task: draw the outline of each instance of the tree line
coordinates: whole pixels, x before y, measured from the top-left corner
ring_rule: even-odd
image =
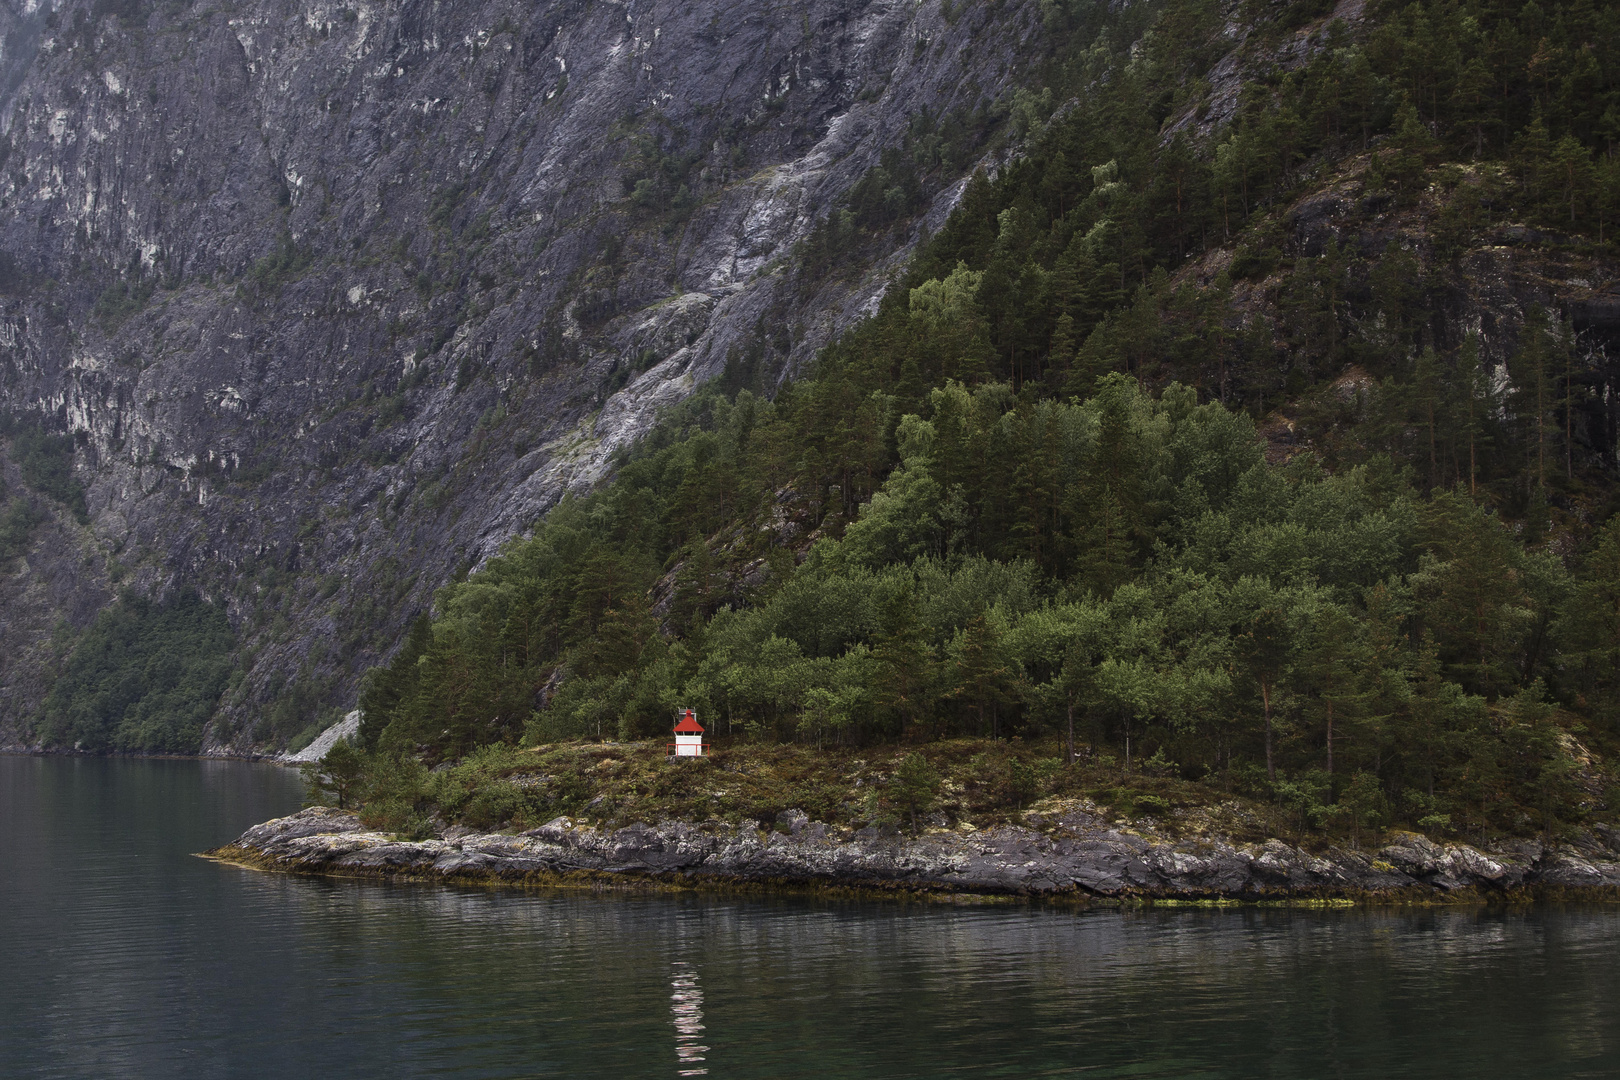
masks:
[[[930,418],[909,414],[892,423],[899,462],[840,531],[812,541],[798,565],[751,513],[729,538],[712,518],[778,500],[765,448],[795,420],[793,405],[711,400],[706,428],[629,464],[604,493],[559,506],[527,541],[439,596],[437,619],[419,621],[396,660],[371,676],[363,701],[366,742],[381,749],[452,760],[489,741],[659,737],[677,703],[696,707],[718,733],[753,739],[850,743],[972,735],[1061,735],[1069,754],[1114,755],[1123,767],[1168,770],[1249,790],[1289,790],[1316,808],[1365,772],[1409,821],[1439,815],[1493,828],[1552,790],[1571,800],[1555,704],[1575,705],[1601,738],[1615,721],[1620,688],[1620,518],[1608,525],[1577,568],[1518,540],[1507,523],[1460,488],[1424,492],[1388,458],[1330,473],[1311,455],[1268,464],[1249,418],[1173,384],[1156,397],[1117,373],[1084,402],[1022,399],[1007,384],[947,385],[930,394]],[[738,603],[712,539],[731,544],[730,564],[764,562],[771,572]]]

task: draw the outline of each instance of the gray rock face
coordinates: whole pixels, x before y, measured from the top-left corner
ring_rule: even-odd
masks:
[[[314,808],[252,828],[225,851],[277,869],[308,873],[407,875],[433,878],[541,881],[569,875],[675,878],[695,882],[752,882],[1037,896],[1072,894],[1105,897],[1276,899],[1281,898],[1438,898],[1464,891],[1471,896],[1513,894],[1609,895],[1620,886],[1620,862],[1606,845],[1544,849],[1533,842],[1490,854],[1465,845],[1441,845],[1409,833],[1375,853],[1333,849],[1318,857],[1273,839],[1261,844],[1233,844],[1217,838],[1172,842],[1151,840],[1075,812],[1039,828],[1007,827],[965,833],[939,831],[912,838],[867,828],[844,836],[799,814],[784,822],[789,831],[670,821],[606,831],[560,818],[521,835],[447,833],[445,839],[408,842],[365,830],[356,817],[325,808]]]
[[[213,747],[247,749],[264,705],[300,683],[312,701],[338,705],[448,577],[491,556],[560,498],[603,477],[612,455],[735,355],[759,356],[765,389],[865,310],[916,238],[915,228],[876,246],[857,272],[809,290],[787,282],[780,263],[918,113],[973,109],[1005,93],[1039,29],[1038,4],[966,5],[947,21],[938,5],[875,0],[816,0],[790,9],[755,0],[710,4],[395,0],[121,3],[63,2],[0,13],[0,406],[77,435],[76,472],[89,489],[90,526],[61,521],[76,571],[31,558],[0,586],[10,636],[39,643],[61,618],[77,629],[110,597],[113,561],[129,586],[155,596],[181,584],[226,602],[254,663],[208,736]],[[39,649],[0,652],[0,726],[15,726],[37,704]],[[936,172],[935,226],[961,188]]]
[[[351,710],[341,721],[329,727],[301,750],[282,754],[278,760],[288,763],[300,763],[321,761],[339,741],[355,742],[358,738],[361,713],[357,710]]]

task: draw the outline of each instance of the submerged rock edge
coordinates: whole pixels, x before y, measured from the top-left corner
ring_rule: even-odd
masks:
[[[785,831],[767,831],[751,823],[665,821],[607,830],[561,818],[519,835],[448,832],[445,838],[410,841],[366,829],[354,814],[325,807],[314,807],[252,827],[233,843],[203,853],[206,857],[260,869],[323,876],[528,886],[585,885],[631,888],[733,888],[1150,901],[1353,901],[1369,903],[1471,903],[1531,900],[1620,900],[1620,851],[1595,852],[1516,840],[1490,852],[1407,833],[1376,851],[1330,850],[1317,856],[1274,839],[1252,845],[1207,838],[1172,841],[1149,839],[1076,813],[1043,831],[1014,825],[967,833],[936,831],[913,838],[868,828],[844,837],[802,816],[790,817]]]

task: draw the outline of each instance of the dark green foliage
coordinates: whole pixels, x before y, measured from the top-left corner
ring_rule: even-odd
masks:
[[[446,229],[468,193],[467,184],[462,182],[438,190],[432,193],[429,200],[428,213],[429,223]]]
[[[10,456],[21,472],[23,481],[35,491],[48,497],[69,510],[82,524],[88,521],[84,488],[73,475],[74,440],[72,434],[50,434],[32,417],[19,420],[8,416],[0,425],[0,433],[11,437]],[[18,511],[17,521],[21,520],[22,512]]]
[[[346,740],[338,740],[321,760],[300,764],[300,770],[306,785],[305,805],[326,805],[330,799],[340,809],[346,809],[356,804],[363,794],[363,781],[366,763],[361,751]]]
[[[1000,104],[987,102],[972,110],[957,110],[940,117],[926,110],[913,117],[900,147],[885,149],[878,164],[869,169],[852,187],[843,200],[794,251],[794,270],[801,293],[812,293],[828,274],[868,244],[870,239],[911,221],[928,206],[928,197],[945,182],[960,175],[1006,117]]]
[[[0,502],[0,570],[9,570],[15,559],[26,553],[31,545],[35,528],[46,520],[46,516],[23,497],[14,497]]]
[[[323,678],[312,676],[307,670],[299,672],[290,682],[279,676],[271,683],[268,705],[259,716],[253,732],[255,738],[265,742],[290,744],[300,739],[308,741],[341,719],[342,710],[323,706],[331,699],[333,685],[339,676],[329,674]]]
[[[539,783],[533,755],[513,753],[499,745],[478,749],[450,769],[433,775],[428,785],[428,796],[442,814],[475,828],[489,830],[516,822],[527,825],[540,823],[561,813],[578,812],[585,800],[576,796],[584,789],[571,784]]]
[[[1365,772],[1358,772],[1340,795],[1339,804],[1345,816],[1350,818],[1354,839],[1358,847],[1362,829],[1376,829],[1382,822],[1387,812],[1387,803],[1382,786],[1375,775]]]
[[[421,615],[413,622],[405,643],[390,666],[368,671],[359,696],[359,707],[361,712],[360,743],[368,749],[376,749],[387,719],[393,717],[402,703],[414,695],[419,683],[418,660],[423,656],[432,640],[431,623],[427,615]]]
[[[903,758],[888,784],[888,794],[895,807],[909,820],[913,834],[919,830],[918,817],[932,808],[940,789],[941,779],[937,770],[920,753],[912,753]]]
[[[223,609],[199,598],[195,593],[185,593],[159,605],[128,593],[99,615],[75,646],[45,701],[37,733],[46,746],[97,752],[195,753],[200,749],[203,730],[230,676],[233,635]]]
[[[129,317],[141,310],[150,299],[155,289],[155,283],[149,279],[133,284],[123,281],[116,282],[110,286],[98,297],[92,310],[92,315],[105,331],[113,331]]]
[[[922,206],[923,192],[915,161],[902,150],[892,148],[883,152],[880,164],[869,170],[851,189],[845,199],[857,225],[871,228],[889,224],[915,213]]]
[[[1620,722],[1620,515],[1609,521],[1583,559],[1581,571],[1564,606],[1557,628],[1571,686],[1584,696],[1593,711],[1609,724]]]
[[[365,820],[370,825],[398,832],[410,838],[420,838],[431,834],[430,776],[423,764],[409,755],[376,753],[368,756],[363,781],[367,790]]]
[[[290,234],[284,234],[278,240],[276,248],[251,266],[245,278],[246,286],[249,290],[261,292],[276,292],[286,284],[300,277],[312,264],[313,256],[309,249],[294,242]]]
[[[1003,385],[935,390],[927,411],[894,425],[899,464],[849,519],[839,498],[822,501],[824,538],[798,567],[782,561],[776,583],[739,595],[726,572],[771,547],[717,552],[708,540],[774,503],[773,491],[816,486],[802,452],[773,463],[771,447],[814,446],[798,409],[814,409],[819,381],[798,386],[785,404],[698,399],[687,406],[704,427],[628,463],[602,495],[563,504],[528,541],[439,597],[439,619],[418,622],[398,660],[368,677],[367,737],[383,748],[455,759],[477,745],[532,736],[658,736],[675,704],[693,704],[720,735],[860,744],[902,736],[1041,734],[1075,726],[1079,740],[1118,746],[1124,761],[1253,786],[1298,799],[1301,828],[1325,823],[1336,777],[1361,769],[1381,775],[1402,814],[1507,823],[1496,815],[1537,791],[1529,763],[1557,756],[1550,743],[1518,739],[1491,710],[1536,673],[1574,670],[1540,627],[1554,624],[1571,581],[1556,561],[1521,548],[1502,524],[1463,496],[1443,492],[1428,500],[1386,462],[1328,475],[1306,458],[1282,468],[1266,464],[1249,421],[1176,386],[1156,400],[1114,375],[1088,403],[1028,402]],[[670,593],[664,634],[648,599],[661,570]],[[1247,779],[1239,760],[1260,764],[1259,780]]]
[[[684,220],[695,206],[693,171],[703,158],[703,151],[689,146],[691,140],[687,132],[669,127],[660,116],[657,127],[661,130],[640,132],[631,141],[633,150],[621,179],[625,195],[634,206],[645,211],[668,214],[672,221]]]

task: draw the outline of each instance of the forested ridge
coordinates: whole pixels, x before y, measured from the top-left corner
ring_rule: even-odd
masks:
[[[1219,5],[1167,0],[1114,12],[1052,2],[1045,14],[1062,45],[1007,109],[1023,152],[993,175],[982,171],[873,316],[826,350],[813,371],[767,398],[747,357],[672,414],[594,495],[566,501],[498,559],[442,591],[388,666],[366,680],[362,734],[378,817],[401,824],[434,804],[424,764],[506,760],[488,746],[663,736],[676,705],[693,707],[722,742],[923,747],[957,736],[1012,740],[1129,774],[1180,778],[1283,803],[1304,825],[1379,822],[1478,835],[1568,826],[1620,805],[1601,774],[1620,719],[1620,517],[1615,516],[1615,415],[1603,337],[1577,327],[1564,281],[1613,274],[1612,220],[1620,206],[1620,12],[1593,3],[1376,2],[1348,21],[1321,3]],[[924,117],[786,268],[810,289],[876,230],[909,227],[944,136]],[[518,817],[572,805],[537,794]]]

